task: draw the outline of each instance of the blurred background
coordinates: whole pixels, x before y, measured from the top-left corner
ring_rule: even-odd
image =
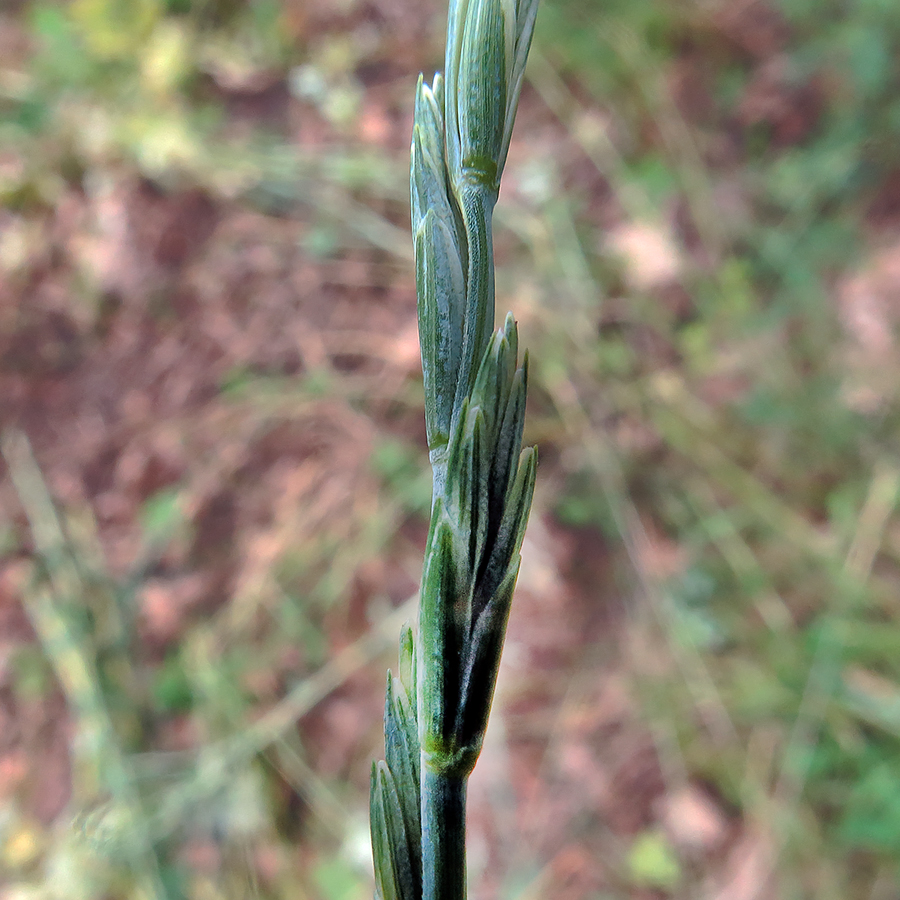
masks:
[[[446,6],[439,0],[2,0],[0,19],[0,895],[1,900],[285,898],[358,900],[372,895],[367,816],[369,763],[380,754],[385,669],[395,664],[399,625],[413,614],[430,502],[408,218],[408,154],[415,76],[442,67]],[[532,357],[527,439],[541,448],[538,488],[487,745],[472,780],[469,822],[471,895],[483,899],[895,900],[900,893],[900,461],[897,454],[900,297],[900,21],[890,0],[544,0],[495,223],[499,313],[513,309]]]

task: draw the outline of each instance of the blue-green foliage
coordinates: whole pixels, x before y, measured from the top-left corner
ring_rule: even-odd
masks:
[[[371,824],[378,891],[383,900],[462,897],[465,877],[464,820],[465,781],[477,759],[486,729],[534,486],[536,453],[522,449],[527,365],[519,365],[517,328],[511,314],[494,336],[494,280],[491,220],[508,148],[537,7],[537,0],[450,0],[445,76],[437,75],[429,87],[420,76],[417,88],[410,183],[418,300],[418,322],[424,376],[426,433],[433,472],[431,519],[420,596],[414,693],[403,693],[389,678],[385,717],[386,762],[372,767]],[[411,731],[418,722],[414,761]]]

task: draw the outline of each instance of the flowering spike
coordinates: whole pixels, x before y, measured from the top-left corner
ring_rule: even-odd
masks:
[[[430,87],[420,75],[416,92],[410,176],[412,230],[415,250],[419,331],[424,381],[426,434],[433,473],[432,511],[420,596],[418,635],[406,629],[401,636],[399,679],[389,675],[385,708],[386,761],[373,768],[370,813],[378,895],[385,900],[465,900],[465,785],[480,751],[487,724],[535,481],[536,453],[522,449],[528,359],[519,368],[517,327],[511,313],[495,334],[492,215],[506,158],[537,8],[537,0],[450,0],[445,74],[435,76]]]

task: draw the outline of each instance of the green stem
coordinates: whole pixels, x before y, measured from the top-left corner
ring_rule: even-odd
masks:
[[[465,812],[467,777],[437,773],[424,764],[421,773],[422,849],[423,900],[466,900],[465,834]]]

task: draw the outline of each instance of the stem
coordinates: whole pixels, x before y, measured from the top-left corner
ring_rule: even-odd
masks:
[[[467,776],[439,774],[423,764],[421,771],[422,850],[423,900],[466,900],[465,834],[465,812]]]

